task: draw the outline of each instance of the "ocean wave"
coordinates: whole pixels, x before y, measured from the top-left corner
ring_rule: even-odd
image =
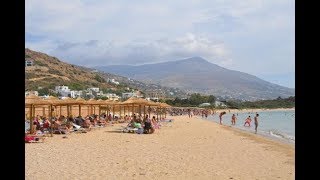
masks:
[[[295,136],[292,136],[278,130],[270,130],[269,133],[270,135],[276,137],[285,139],[291,141],[295,141]]]

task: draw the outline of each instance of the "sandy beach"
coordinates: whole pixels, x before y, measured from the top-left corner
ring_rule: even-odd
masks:
[[[221,179],[250,180],[295,179],[295,149],[293,144],[287,144],[265,138],[265,137],[208,121],[202,119],[198,117],[189,118],[188,116],[168,116],[175,121],[164,125],[153,134],[142,134],[122,133],[119,129],[127,124],[119,124],[94,130],[87,133],[72,133],[65,138],[61,135],[55,135],[46,139],[44,143],[25,144],[25,179],[29,180],[52,179],[78,179],[177,179]]]

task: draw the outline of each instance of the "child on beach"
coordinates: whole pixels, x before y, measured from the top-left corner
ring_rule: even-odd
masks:
[[[250,124],[252,120],[251,117],[252,116],[248,116],[246,120],[245,119],[244,127],[247,123],[248,124],[250,128],[251,124]]]
[[[231,124],[234,125],[235,125],[236,119],[237,119],[235,115],[236,114],[233,114],[231,120]]]

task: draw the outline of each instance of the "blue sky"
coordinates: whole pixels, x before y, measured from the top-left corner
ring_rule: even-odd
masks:
[[[268,81],[291,88],[295,87],[295,2],[291,0],[191,0],[186,1],[178,0],[164,0],[160,1],[144,0],[137,1],[127,0],[102,1],[88,0],[57,0],[53,1],[45,0],[27,0],[26,5],[25,46],[30,49],[43,52],[56,57],[66,62],[79,65],[88,66],[119,64],[129,64],[133,65],[177,60],[195,56],[200,56],[211,62],[226,68],[248,73]]]

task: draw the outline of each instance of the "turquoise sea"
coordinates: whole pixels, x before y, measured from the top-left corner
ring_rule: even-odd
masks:
[[[259,113],[259,119],[258,134],[260,134],[268,137],[273,138],[291,143],[295,143],[295,110],[288,110],[286,111],[259,111],[247,112],[235,113],[237,118],[235,128],[237,128],[254,133],[254,119],[255,113]],[[228,113],[223,116],[223,125],[231,125],[231,117],[233,113]],[[213,121],[219,124],[219,119],[218,114],[208,116],[207,120]],[[252,120],[251,127],[243,127],[245,120],[250,114]]]

